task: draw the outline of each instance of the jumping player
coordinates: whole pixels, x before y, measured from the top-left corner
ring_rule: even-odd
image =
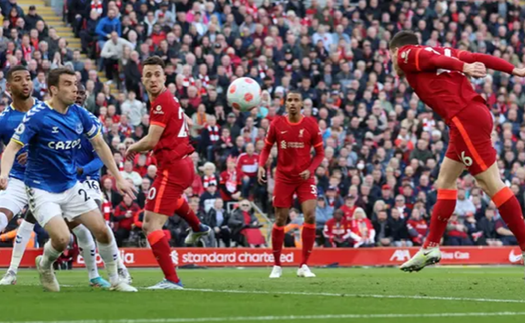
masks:
[[[273,145],[277,142],[278,156],[273,203],[275,209],[276,221],[272,230],[272,244],[274,259],[274,266],[269,278],[281,278],[282,271],[280,258],[284,240],[284,229],[293,201],[293,195],[297,194],[305,220],[301,233],[302,243],[302,261],[300,267],[297,271],[297,277],[315,277],[306,264],[312,251],[316,236],[315,217],[317,190],[313,176],[324,157],[322,137],[318,126],[314,120],[301,115],[302,102],[302,95],[297,91],[292,91],[287,95],[285,103],[287,115],[277,117],[272,122],[265,141],[265,146],[259,159],[258,179],[260,183],[265,182],[264,176],[266,172],[265,165]],[[315,148],[315,155],[312,160],[311,153],[312,147]]]
[[[28,146],[28,158],[24,181],[31,211],[50,236],[50,240],[44,245],[44,255],[36,258],[35,262],[44,290],[59,292],[60,287],[53,271],[52,265],[69,243],[70,234],[64,218],[71,221],[77,219],[93,232],[98,242],[99,251],[108,271],[111,289],[126,292],[135,292],[135,288],[120,280],[115,261],[118,251],[112,243],[112,237],[108,233],[105,223],[96,204],[77,179],[75,158],[82,136],[86,135],[91,141],[98,154],[116,179],[117,189],[121,192],[134,196],[132,186],[121,177],[109,148],[100,135],[100,125],[94,116],[75,104],[77,88],[75,74],[68,69],[60,68],[50,71],[47,83],[52,97],[49,103],[40,103],[27,112],[6,148],[1,162],[0,189],[4,190],[9,186],[8,176],[16,155],[23,147]]]
[[[183,192],[191,185],[194,177],[194,166],[190,156],[194,151],[189,141],[189,133],[184,112],[174,97],[165,87],[166,77],[164,71],[165,65],[163,60],[157,56],[152,56],[143,62],[142,80],[151,103],[150,124],[148,135],[130,146],[125,154],[131,158],[135,153],[153,150],[158,162],[158,172],[150,190],[146,201],[143,228],[153,252],[166,278],[149,289],[182,289],[183,285],[177,275],[171,257],[171,251],[168,240],[162,229],[169,217],[176,214],[188,222],[192,230],[185,240],[185,244],[193,244],[201,237],[210,233],[211,229],[207,226],[200,223],[200,221],[182,196]]]
[[[484,99],[474,91],[468,77],[485,77],[487,68],[518,76],[525,77],[525,69],[518,69],[506,61],[492,56],[448,48],[420,46],[416,35],[409,31],[402,31],[395,35],[390,44],[390,48],[394,67],[399,76],[404,76],[422,101],[442,117],[450,129],[450,142],[436,183],[438,198],[431,217],[430,232],[421,249],[415,256],[399,267],[404,271],[419,271],[428,265],[439,262],[441,258],[439,244],[456,205],[457,195],[456,181],[466,168],[476,179],[478,184],[496,205],[501,216],[517,239],[522,252],[525,252],[525,226],[520,205],[513,192],[502,182],[496,160],[496,153],[491,141],[491,134],[493,130],[493,119]]]

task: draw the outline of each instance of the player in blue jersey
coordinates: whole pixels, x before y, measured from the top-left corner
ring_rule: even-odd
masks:
[[[77,162],[84,166],[81,168],[77,167],[78,178],[84,186],[89,195],[93,198],[99,207],[102,200],[97,183],[99,175],[98,170],[102,167],[103,163],[93,151],[93,147],[87,138],[83,137],[79,146],[80,150],[77,158]],[[86,267],[88,271],[89,281],[91,287],[109,288],[112,286],[108,282],[101,278],[98,272],[96,261],[96,247],[95,242],[89,230],[84,226],[79,223],[73,222],[67,222],[68,226],[77,238],[78,245]],[[36,220],[29,210],[28,210],[24,219],[18,229],[13,249],[11,263],[9,268],[4,276],[0,281],[0,285],[12,285],[16,284],[17,278],[17,271],[26,248],[27,243],[35,226]],[[131,278],[119,255],[117,260],[119,276],[127,282],[131,284]],[[31,80],[22,82],[10,82],[10,87],[13,97],[17,96],[19,92],[20,83],[24,84],[28,81],[32,92],[33,85]],[[82,106],[85,100],[85,88],[80,83],[76,103]],[[18,65],[17,70],[29,74],[26,68]],[[20,100],[15,99],[13,105],[16,109],[15,103]],[[89,163],[85,160],[93,159]],[[33,100],[31,97],[26,100]],[[13,127],[13,132],[17,125]]]
[[[9,70],[7,74],[7,86],[12,95],[13,103],[4,110],[0,115],[0,139],[3,145],[7,146],[16,128],[21,122],[24,116],[33,106],[35,101],[31,96],[33,89],[31,78],[29,73],[25,67],[17,66]],[[25,209],[27,205],[27,196],[25,192],[24,177],[25,167],[19,163],[27,158],[27,149],[23,148],[18,151],[16,156],[16,160],[9,175],[9,182],[10,186],[9,190],[0,192],[0,232],[4,230],[10,220]]]
[[[77,177],[84,187],[90,197],[94,199],[100,210],[103,202],[103,196],[100,190],[100,170],[104,164],[95,151],[91,143],[87,137],[83,136],[81,140],[80,149],[76,156],[77,170]],[[130,284],[132,280],[130,275],[119,254],[117,260],[118,273],[121,279]],[[77,84],[77,98],[75,103],[83,108],[86,98],[86,94],[84,86],[81,84]],[[89,268],[86,260],[86,266],[91,276],[97,275],[96,268]],[[107,227],[108,233],[113,236],[112,243],[115,243],[115,248],[117,248],[112,229],[108,225]],[[94,254],[95,250],[93,248],[92,252],[86,253],[85,257],[83,253],[84,260]],[[81,223],[72,222],[70,226],[77,226]]]
[[[116,261],[118,253],[96,203],[78,181],[75,159],[82,136],[87,136],[103,162],[116,179],[116,187],[119,192],[135,197],[133,186],[122,178],[118,170],[109,148],[100,135],[100,125],[94,116],[74,103],[77,95],[76,78],[74,72],[65,68],[57,68],[49,73],[47,83],[52,99],[47,103],[40,103],[27,112],[5,150],[1,161],[0,190],[8,189],[8,176],[13,166],[16,155],[23,147],[28,146],[28,156],[24,181],[29,199],[29,206],[38,221],[50,235],[50,240],[44,245],[44,255],[36,258],[36,266],[44,289],[50,291],[59,291],[60,287],[53,271],[52,265],[69,243],[69,230],[64,219],[77,220],[88,228],[94,235],[98,243],[99,252],[107,268],[112,290],[131,292],[138,291],[118,277]]]

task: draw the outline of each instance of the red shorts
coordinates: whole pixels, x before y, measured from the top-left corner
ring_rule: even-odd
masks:
[[[187,157],[180,160],[174,161],[171,163],[168,169],[159,170],[155,179],[148,193],[146,201],[145,210],[172,217],[179,206],[179,200],[186,189],[191,186],[194,178],[194,166],[191,157]]]
[[[312,178],[304,181],[293,183],[285,182],[276,178],[275,183],[273,202],[273,206],[281,208],[289,208],[293,205],[293,201],[294,193],[296,193],[298,198],[299,202],[302,203],[308,200],[315,200],[317,197],[317,188],[314,179]]]
[[[452,119],[449,125],[450,129],[450,140],[448,149],[446,153],[446,157],[464,164],[472,175],[476,175],[483,172],[495,163],[496,159],[496,152],[492,144],[491,136],[493,129],[493,120],[492,115],[486,106],[481,103],[473,102],[473,104],[464,109]]]

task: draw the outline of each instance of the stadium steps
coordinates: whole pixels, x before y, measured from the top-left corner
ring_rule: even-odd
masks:
[[[18,0],[17,3],[26,13],[29,9],[29,6],[33,5],[37,7],[37,12],[44,20],[48,26],[56,29],[58,35],[66,39],[68,44],[68,48],[72,50],[81,49],[81,44],[80,39],[75,37],[71,27],[67,26],[62,19],[62,17],[57,14],[52,7],[46,6],[46,2],[43,0]],[[99,80],[103,83],[107,82],[104,72],[98,72]],[[115,84],[111,84],[110,86],[112,94],[116,94],[118,92]],[[87,59],[86,55],[82,53],[82,59]]]

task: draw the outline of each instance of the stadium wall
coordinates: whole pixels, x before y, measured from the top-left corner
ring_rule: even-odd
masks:
[[[272,249],[228,248],[179,248],[172,250],[171,256],[174,263],[179,267],[201,266],[206,267],[254,267],[269,266],[273,265]],[[339,266],[343,267],[362,266],[396,266],[410,259],[419,249],[415,248],[332,249],[315,249],[310,258],[309,264],[313,266]],[[521,252],[517,247],[443,247],[442,252],[442,259],[441,264],[448,265],[515,265],[523,263]],[[128,267],[157,267],[157,263],[149,248],[125,248],[120,250],[122,258]],[[301,249],[284,249],[281,258],[282,266],[299,266],[301,259]],[[22,260],[21,267],[29,268],[34,267],[34,258],[42,253],[42,249],[28,249]],[[11,248],[1,248],[0,253],[0,267],[9,267],[11,256]],[[79,256],[74,266],[83,267],[83,259]],[[102,259],[97,255],[97,262],[102,266]]]

